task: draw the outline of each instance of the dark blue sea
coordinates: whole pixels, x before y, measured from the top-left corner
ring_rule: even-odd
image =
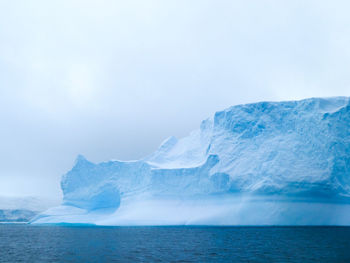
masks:
[[[104,227],[74,226],[36,226],[21,224],[1,224],[0,229],[0,262],[345,262],[350,262],[350,228],[344,227],[193,227],[189,226],[169,227]]]

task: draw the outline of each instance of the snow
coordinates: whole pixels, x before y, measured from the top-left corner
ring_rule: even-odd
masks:
[[[0,222],[27,222],[31,220],[34,216],[41,212],[46,210],[54,205],[58,205],[60,203],[56,200],[41,197],[29,196],[24,196],[20,197],[16,196],[0,196]]]
[[[0,209],[5,210],[27,210],[39,212],[46,210],[51,207],[60,203],[60,199],[54,199],[46,197],[30,196],[0,196]]]
[[[180,225],[189,224],[202,225],[312,225],[317,224],[350,225],[350,99],[345,97],[315,98],[298,101],[274,102],[262,102],[235,106],[216,113],[213,117],[203,121],[199,129],[182,139],[171,137],[164,141],[157,151],[141,160],[125,162],[121,161],[112,161],[95,164],[79,155],[72,170],[63,176],[61,185],[64,196],[63,204],[47,211],[38,216],[32,223],[85,223],[103,225]]]

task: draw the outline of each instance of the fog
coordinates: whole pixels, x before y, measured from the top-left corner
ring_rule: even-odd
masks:
[[[350,95],[350,19],[348,12],[350,5],[347,1],[268,1],[264,0],[248,1],[199,0],[155,1],[94,1],[78,0],[46,1],[42,0],[24,1],[0,1],[0,195],[11,196],[37,196],[60,197],[60,176],[71,168],[77,155],[82,154],[91,161],[97,162],[113,159],[127,160],[140,158],[154,151],[163,140],[171,135],[182,137],[198,127],[201,120],[231,105],[266,100],[288,100],[312,97]]]

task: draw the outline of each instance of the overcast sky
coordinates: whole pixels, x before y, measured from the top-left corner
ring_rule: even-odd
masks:
[[[163,140],[171,135],[182,137],[198,127],[201,120],[211,116],[214,112],[236,104],[267,100],[288,100],[308,97],[350,95],[350,5],[348,1],[303,1],[292,0],[288,1],[158,0],[123,1],[107,0],[13,1],[0,0],[0,195],[37,195],[57,197],[61,194],[59,184],[61,175],[72,167],[76,155],[80,153],[95,162],[117,159],[125,160],[140,158],[154,151]]]

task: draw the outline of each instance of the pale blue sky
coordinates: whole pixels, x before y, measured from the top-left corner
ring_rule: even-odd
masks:
[[[168,135],[183,136],[199,126],[201,120],[211,115],[216,111],[235,104],[267,100],[285,100],[319,96],[350,96],[350,5],[348,1],[286,1],[276,0],[236,1],[210,0],[108,1],[66,0],[0,1],[0,195],[31,195],[60,196],[59,183],[61,175],[71,167],[78,152],[95,162],[111,159],[135,159],[151,153]]]

